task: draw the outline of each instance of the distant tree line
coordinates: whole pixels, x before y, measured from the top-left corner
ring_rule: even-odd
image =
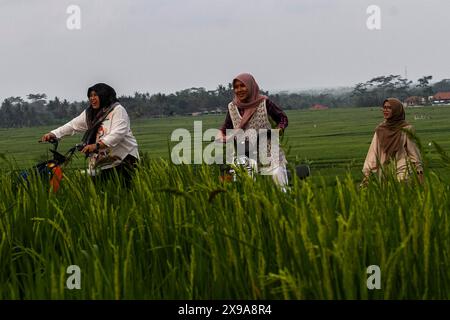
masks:
[[[353,88],[317,91],[307,91],[295,93],[287,92],[271,93],[262,91],[285,110],[309,108],[316,104],[320,104],[333,108],[354,106],[359,107],[366,107],[379,106],[386,97],[393,96],[403,100],[409,96],[420,96],[427,97],[442,91],[450,91],[450,79],[444,79],[431,85],[432,76],[425,76],[417,80],[416,84],[398,75],[389,75],[376,77],[364,83],[358,83]],[[136,92],[133,96],[121,96],[119,99],[126,108],[132,119],[158,117],[168,117],[178,115],[187,115],[197,112],[226,111],[227,105],[233,96],[232,84],[220,85],[214,90],[207,90],[203,88],[192,88],[183,90],[170,94],[157,93],[153,94]],[[81,113],[88,105],[88,101],[72,102],[55,97],[51,100],[47,99],[47,94],[27,94],[27,101],[20,97],[8,97],[2,103],[0,109],[0,127],[9,128],[59,124],[69,120]]]
[[[438,92],[443,91],[450,91],[450,79],[445,79],[432,85],[430,83],[432,76],[424,76],[418,79],[415,85],[409,80],[398,75],[389,75],[376,77],[364,83],[359,83],[355,85],[351,94],[354,105],[364,107],[378,105],[387,97],[396,97],[403,101],[410,96],[417,96],[424,97],[427,102],[429,102],[429,97]]]

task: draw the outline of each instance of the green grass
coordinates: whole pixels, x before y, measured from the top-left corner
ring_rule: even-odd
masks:
[[[326,183],[301,182],[297,180],[287,195],[274,187],[270,179],[261,178],[254,182],[244,176],[239,183],[222,185],[218,182],[216,170],[210,167],[174,166],[166,162],[152,161],[142,166],[130,193],[111,184],[98,189],[81,175],[67,176],[59,193],[55,195],[44,189],[41,181],[32,181],[30,187],[14,192],[7,178],[2,177],[0,230],[2,235],[0,242],[0,299],[301,299],[449,299],[450,259],[448,252],[450,241],[450,223],[447,215],[450,209],[449,186],[434,175],[429,175],[425,186],[399,184],[394,180],[381,185],[375,181],[366,189],[360,190],[350,176],[337,179],[333,188]],[[382,290],[369,291],[366,286],[366,267],[379,264],[381,270]],[[81,267],[82,290],[66,289],[66,267],[74,264]]]
[[[407,185],[390,179],[384,182],[372,181],[366,189],[358,189],[359,173],[375,126],[379,120],[380,110],[343,109],[343,110],[291,112],[288,133],[291,164],[297,159],[312,161],[314,178],[306,181],[295,180],[288,193],[281,192],[268,177],[259,177],[255,182],[243,174],[238,183],[220,184],[217,166],[174,166],[168,161],[155,158],[168,156],[166,138],[173,128],[192,125],[193,118],[134,122],[134,131],[143,151],[149,152],[136,175],[134,187],[128,192],[113,184],[99,187],[77,172],[68,172],[58,194],[49,193],[40,179],[30,179],[30,186],[16,186],[15,176],[6,170],[0,176],[0,299],[450,299],[450,220],[450,192],[447,163],[440,163],[434,147],[424,154],[428,164],[425,185],[419,186],[414,179]],[[422,142],[436,140],[445,150],[449,150],[445,117],[450,109],[431,109],[407,110],[410,117],[414,113],[427,114],[431,119],[412,121]],[[9,137],[1,142],[8,150],[7,155],[35,141],[46,128],[5,131]],[[68,290],[66,269],[70,264],[81,267],[81,290]],[[366,268],[377,264],[381,270],[381,290],[368,290]],[[42,152],[42,145],[26,151],[34,155],[18,164],[24,165]],[[216,127],[223,121],[221,117],[208,116],[202,119]]]

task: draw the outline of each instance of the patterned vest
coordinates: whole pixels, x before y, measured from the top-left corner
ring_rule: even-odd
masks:
[[[259,105],[251,118],[247,124],[246,129],[256,129],[254,130],[263,129],[271,129],[271,125],[268,119],[266,104],[266,100],[263,100]],[[237,106],[232,102],[228,106],[228,107],[233,125],[234,128],[238,128],[242,119]]]
[[[269,130],[272,129],[270,122],[269,122],[266,105],[266,100],[263,100],[259,105],[254,113],[248,122],[244,131],[247,137],[248,136],[250,141],[256,141],[256,136],[259,129],[265,129]],[[287,161],[286,160],[283,152],[280,146],[278,154],[272,154],[270,141],[269,141],[267,148],[268,157],[272,159],[271,167],[276,167],[280,165],[286,165]],[[233,128],[239,128],[242,119],[237,106],[233,102],[229,102],[228,108],[233,125]],[[253,129],[255,130],[248,130]]]

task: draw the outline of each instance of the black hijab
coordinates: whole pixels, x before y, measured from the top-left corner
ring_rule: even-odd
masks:
[[[94,109],[91,104],[86,110],[86,118],[88,129],[85,134],[82,140],[86,144],[92,144],[96,142],[96,136],[99,129],[102,123],[110,112],[112,111],[119,101],[116,96],[116,93],[114,89],[108,85],[104,83],[98,83],[88,89],[87,94],[88,99],[92,91],[96,93],[99,98],[100,102],[100,106],[98,109]]]

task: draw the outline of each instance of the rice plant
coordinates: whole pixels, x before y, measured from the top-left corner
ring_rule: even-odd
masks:
[[[176,166],[165,160],[151,160],[143,162],[136,174],[132,188],[128,190],[113,182],[100,187],[78,172],[66,172],[60,191],[54,195],[38,177],[31,177],[27,183],[17,184],[16,177],[5,172],[0,175],[0,299],[450,299],[450,222],[448,216],[450,211],[449,186],[432,172],[428,173],[425,184],[421,187],[414,179],[408,183],[399,183],[393,178],[380,182],[375,180],[362,190],[349,174],[330,183],[319,177],[305,181],[294,179],[291,188],[285,193],[275,186],[269,177],[258,177],[255,181],[242,173],[236,183],[221,183],[218,178],[219,170],[213,166]],[[367,268],[375,264],[381,269],[381,289],[369,290],[367,286]],[[81,289],[70,290],[67,286],[69,265],[78,265],[81,271]]]

